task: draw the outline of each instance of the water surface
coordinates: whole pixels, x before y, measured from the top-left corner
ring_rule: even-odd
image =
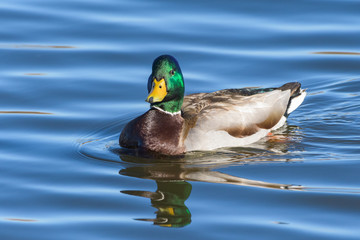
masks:
[[[4,0],[0,6],[0,122],[0,184],[2,191],[0,198],[0,239],[157,239],[161,238],[184,239],[359,239],[360,163],[360,96],[360,32],[359,1],[256,1],[236,3],[232,1],[113,1],[45,1]],[[270,137],[250,146],[187,154],[180,158],[154,159],[150,156],[139,156],[118,147],[117,138],[125,123],[147,110],[146,97],[146,83],[153,59],[164,53],[174,55],[180,63],[185,78],[187,94],[251,86],[276,87],[290,81],[300,81],[309,93],[302,106],[291,114],[287,124]]]

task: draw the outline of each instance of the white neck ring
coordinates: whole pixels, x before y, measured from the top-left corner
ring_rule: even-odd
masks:
[[[165,113],[171,115],[176,115],[181,114],[181,111],[175,112],[174,113],[168,112],[156,106],[155,106],[150,107],[153,108]]]

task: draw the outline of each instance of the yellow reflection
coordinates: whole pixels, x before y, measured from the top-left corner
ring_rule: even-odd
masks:
[[[11,221],[26,222],[37,222],[37,220],[31,219],[27,219],[13,218],[5,218],[5,220]]]
[[[94,142],[94,141],[98,141],[101,139],[92,139],[94,140],[89,140],[84,142],[80,142],[81,146],[82,145]]]
[[[0,111],[0,114],[31,114],[46,115],[52,115],[53,113],[44,112],[32,111]]]
[[[21,45],[11,45],[8,47],[13,48],[46,48],[63,49],[69,49],[76,48],[75,46],[59,45],[34,45],[28,44],[25,44]]]
[[[24,75],[33,76],[42,76],[47,74],[45,73],[24,73]]]
[[[360,55],[360,53],[356,52],[345,52],[329,51],[326,51],[322,52],[312,52],[312,54],[321,54],[336,55]]]
[[[185,181],[156,181],[157,186],[157,190],[155,192],[134,190],[130,190],[120,191],[123,193],[129,195],[147,198],[150,199],[152,206],[157,209],[156,214],[156,218],[141,218],[135,219],[139,221],[153,222],[154,225],[165,227],[177,227],[175,228],[183,227],[191,223],[191,214],[185,203],[190,195],[192,189],[192,185]]]

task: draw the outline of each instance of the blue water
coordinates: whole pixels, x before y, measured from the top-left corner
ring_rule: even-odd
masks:
[[[174,1],[123,1],[107,0],[101,1],[59,0],[47,1],[3,0],[0,4],[0,178],[0,239],[197,239],[359,239],[360,202],[360,67],[360,2],[347,0],[317,1]],[[291,81],[300,81],[309,94],[300,108],[290,115],[287,125],[270,137],[250,146],[205,152],[190,153],[179,159],[153,159],[148,156],[136,156],[118,146],[117,139],[125,123],[148,110],[146,84],[153,59],[165,52],[178,58],[185,78],[186,94],[252,86],[276,87]]]

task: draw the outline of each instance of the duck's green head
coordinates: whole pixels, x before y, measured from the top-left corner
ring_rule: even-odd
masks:
[[[154,60],[152,68],[152,72],[148,80],[148,84],[147,85],[149,94],[146,100],[148,102],[153,106],[158,107],[167,112],[174,113],[180,111],[183,102],[184,92],[184,82],[182,73],[179,65],[176,59],[169,55],[162,55]]]

